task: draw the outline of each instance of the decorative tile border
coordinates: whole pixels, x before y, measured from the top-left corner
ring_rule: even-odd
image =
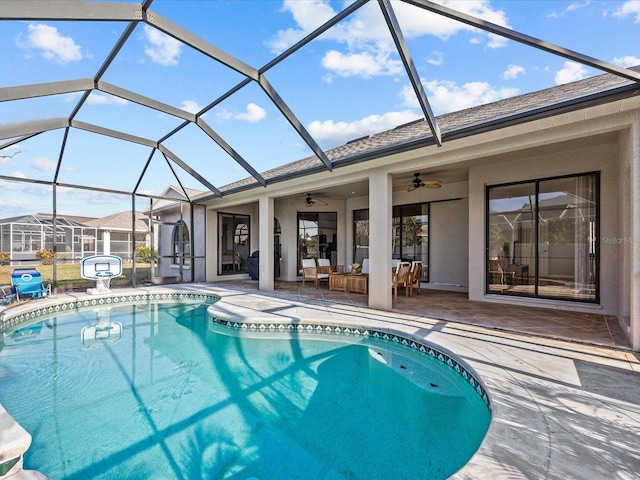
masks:
[[[428,355],[450,368],[463,378],[474,390],[491,412],[491,402],[486,388],[476,373],[453,354],[442,347],[432,343],[418,340],[396,333],[363,327],[330,325],[311,323],[290,323],[248,322],[219,318],[209,312],[210,320],[220,325],[244,331],[272,333],[300,333],[325,335],[369,337],[388,341],[409,347],[421,353]]]
[[[121,294],[108,294],[97,297],[88,297],[78,300],[40,306],[38,300],[32,301],[34,308],[28,309],[29,304],[15,308],[10,308],[3,311],[0,317],[0,334],[6,330],[20,325],[37,321],[42,317],[72,311],[106,305],[133,304],[144,302],[173,301],[198,302],[208,304],[214,304],[221,298],[217,295],[201,293],[180,293],[176,292],[150,293],[134,293],[130,292]]]

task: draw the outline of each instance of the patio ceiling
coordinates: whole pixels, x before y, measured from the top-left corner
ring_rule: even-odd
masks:
[[[188,199],[188,189],[207,190],[211,198],[225,195],[227,183],[247,177],[243,190],[278,181],[278,175],[265,177],[264,172],[305,157],[309,159],[309,171],[332,170],[332,160],[328,152],[333,146],[309,133],[310,110],[315,106],[329,109],[332,99],[316,99],[312,82],[298,81],[295,91],[281,91],[282,77],[300,74],[297,59],[302,55],[312,55],[319,39],[366,8],[383,19],[403,70],[403,77],[411,89],[434,144],[446,143],[414,59],[425,54],[408,36],[396,10],[409,8],[436,15],[543,52],[639,83],[639,73],[426,0],[355,0],[319,23],[277,55],[267,59],[258,54],[246,61],[229,52],[230,45],[218,45],[196,20],[204,13],[187,1],[180,18],[168,18],[162,14],[168,2],[149,0],[138,3],[32,0],[4,0],[0,5],[0,21],[16,29],[75,26],[85,35],[99,37],[100,49],[91,52],[93,69],[73,69],[73,76],[52,67],[51,71],[30,71],[28,56],[11,66],[23,75],[6,74],[3,84],[14,78],[20,82],[0,87],[0,115],[0,151],[9,152],[15,145],[27,146],[36,141],[45,141],[56,163],[35,176],[11,174],[1,169],[0,179],[152,197],[160,196],[159,182],[180,185]],[[166,98],[156,86],[163,82],[162,72],[148,62],[131,61],[143,33],[178,42],[175,47],[189,53],[190,68],[179,83],[172,86],[179,94]],[[275,120],[265,128],[274,129],[269,138],[274,144],[264,144],[264,131],[252,126],[232,129],[216,122],[236,97],[249,105],[263,104]],[[207,98],[195,107],[181,104],[178,99],[188,99],[192,90]],[[370,98],[374,111],[377,98],[385,93],[368,91],[365,85],[354,97]],[[102,169],[120,169],[120,176],[110,184],[103,184]],[[277,150],[277,143],[297,144],[299,148],[288,157]],[[199,2],[220,8],[227,2]],[[259,18],[247,19],[249,26],[260,25]],[[89,140],[94,142],[93,149],[79,148]],[[113,114],[113,110],[126,103],[127,110]],[[224,172],[236,171],[236,178],[225,177]]]

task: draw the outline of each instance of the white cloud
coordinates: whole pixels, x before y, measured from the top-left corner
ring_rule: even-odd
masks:
[[[219,109],[216,114],[219,119],[224,120],[234,119],[239,120],[246,121],[252,123],[258,122],[266,117],[266,111],[261,107],[253,103],[249,103],[246,107],[246,112],[235,113],[231,112],[226,109]]]
[[[468,31],[473,32],[478,35],[486,35],[481,31],[470,26],[401,2],[397,2],[393,5],[404,35],[408,38],[420,37],[426,35],[432,35],[442,39],[446,39],[461,32]],[[505,13],[501,10],[496,10],[488,0],[470,0],[462,2],[445,0],[438,3],[458,11],[504,27],[509,28],[509,23]],[[490,43],[503,43],[502,37],[497,37],[501,40],[496,40],[492,34],[487,34]]]
[[[124,105],[128,104],[128,101],[117,96],[109,95],[104,94],[93,91],[87,99],[87,103],[93,105],[103,105],[107,104],[118,105]]]
[[[10,146],[0,150],[0,166],[4,166],[12,164],[12,160],[11,159],[22,152],[21,147],[18,143],[14,145]]]
[[[45,157],[38,156],[34,156],[30,162],[30,166],[35,169],[41,171],[55,171],[58,163]]]
[[[278,31],[274,39],[268,42],[271,51],[279,54],[334,16],[336,12],[332,9],[327,0],[309,0],[302,2],[295,0],[284,0],[281,11],[291,13],[298,28],[291,28],[284,30]]]
[[[34,212],[33,203],[14,199],[0,198],[0,217],[11,217],[23,215],[27,212]],[[0,188],[5,188],[4,182],[0,182]]]
[[[246,108],[246,112],[234,115],[235,119],[246,121],[252,123],[258,122],[266,117],[266,111],[261,107],[253,103],[249,103]]]
[[[92,205],[114,205],[119,203],[123,200],[120,195],[105,192],[84,190],[76,190],[74,191],[70,191],[70,196],[79,199],[76,201]],[[105,187],[97,184],[96,188],[103,188]]]
[[[22,192],[37,195],[51,195],[52,189],[50,186],[28,182],[14,181],[0,181],[0,190],[7,191]],[[17,179],[27,179],[28,177],[21,171],[17,170],[12,173],[11,176]]]
[[[318,40],[332,40],[345,45],[345,51],[340,53],[335,50],[328,52],[323,59],[323,66],[330,71],[342,76],[361,75],[365,77],[379,75],[391,75],[401,71],[401,65],[396,52],[387,26],[377,2],[369,2],[344,21],[324,33]],[[501,37],[496,36],[403,2],[394,2],[392,5],[402,27],[403,36],[407,39],[416,38],[428,35],[437,37],[444,41],[450,37],[461,32],[473,32],[477,39],[491,48],[501,47],[507,41]],[[337,13],[330,6],[329,0],[311,0],[307,1],[285,0],[282,11],[292,13],[297,28],[279,31],[269,45],[274,53],[280,53]],[[447,0],[440,2],[460,11],[508,28],[508,21],[503,11],[494,9],[488,0],[470,0],[463,2],[451,2]],[[353,67],[348,66],[349,62],[356,63]]]
[[[147,43],[145,46],[145,54],[154,62],[164,66],[174,66],[178,64],[178,59],[181,53],[182,44],[177,40],[148,25],[144,25],[144,33]]]
[[[38,50],[41,56],[46,59],[58,63],[63,64],[80,61],[83,57],[81,49],[71,37],[61,35],[55,27],[43,24],[29,24],[26,39],[19,35],[16,39],[16,43],[20,48],[33,49]]]
[[[315,121],[308,125],[308,132],[325,148],[329,148],[344,143],[349,140],[367,135],[384,131],[420,118],[421,116],[410,110],[395,112],[389,112],[382,115],[372,115],[353,122],[334,122],[333,120],[319,121]]]
[[[497,88],[492,86],[486,82],[469,82],[459,87],[454,81],[434,80],[433,81],[423,82],[430,104],[435,114],[441,114],[460,110],[478,105],[484,104],[515,96],[520,92],[517,88]],[[412,87],[407,84],[401,93],[404,99],[405,105],[416,109],[419,105]]]
[[[510,64],[507,68],[503,74],[503,78],[506,79],[516,79],[519,75],[527,73],[526,72],[524,68],[524,67],[518,65],[512,64]]]
[[[565,61],[562,69],[556,72],[555,77],[555,81],[557,85],[564,84],[583,79],[587,76],[587,69],[581,64],[575,62],[569,61]]]
[[[439,66],[443,64],[444,60],[444,56],[442,52],[438,51],[433,51],[427,59],[426,61],[430,64],[435,66]]]
[[[590,0],[586,0],[582,2],[574,2],[568,5],[567,10],[569,12],[577,10],[584,7],[588,6],[591,2]]]
[[[357,76],[368,78],[373,76],[388,75],[395,75],[402,72],[402,64],[400,60],[391,60],[389,52],[379,52],[375,54],[367,52],[343,54],[335,50],[331,50],[327,52],[322,60],[322,66],[342,77]]]
[[[613,14],[614,17],[623,18],[630,16],[635,16],[634,23],[640,23],[640,0],[628,0],[621,6],[616,9]]]
[[[627,68],[635,66],[640,65],[640,58],[638,57],[628,55],[621,57],[615,57],[612,63],[619,66]]]
[[[195,101],[193,100],[184,100],[181,102],[181,106],[180,108],[185,111],[190,113],[195,114],[202,110],[204,108]]]

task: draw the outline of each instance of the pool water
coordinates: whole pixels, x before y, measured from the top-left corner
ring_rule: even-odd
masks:
[[[33,437],[33,444],[25,456],[25,468],[38,470],[53,479],[125,478],[130,479],[405,479],[445,479],[463,466],[478,448],[490,423],[490,411],[471,386],[448,366],[401,345],[378,339],[319,335],[277,334],[248,335],[209,320],[205,304],[118,305],[55,316],[7,336],[0,354],[0,403]]]

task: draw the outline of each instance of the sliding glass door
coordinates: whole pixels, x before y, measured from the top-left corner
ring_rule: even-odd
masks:
[[[487,187],[487,272],[486,291],[492,293],[597,302],[599,297],[598,279],[599,177],[598,173],[537,180],[515,184]]]

